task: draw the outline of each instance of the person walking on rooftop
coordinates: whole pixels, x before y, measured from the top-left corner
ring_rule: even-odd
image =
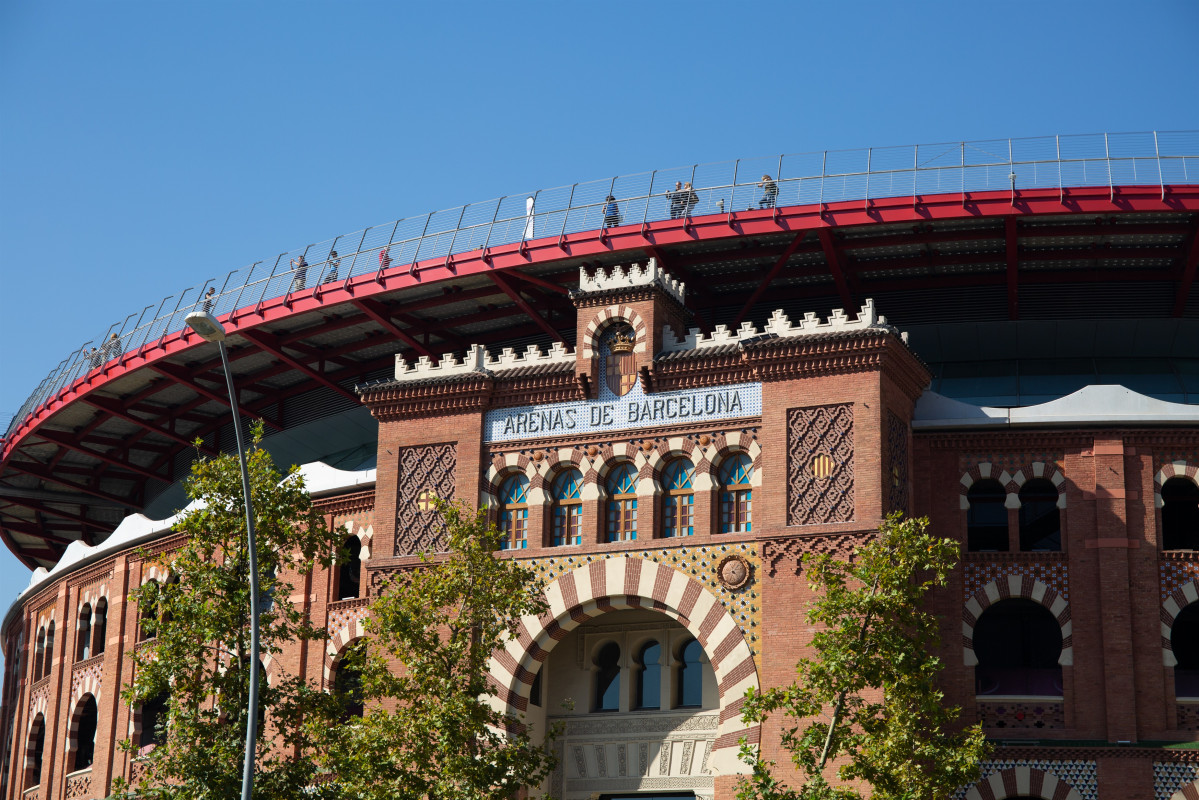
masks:
[[[338,273],[341,261],[338,252],[333,248],[328,255],[328,263],[329,267],[328,272],[324,280],[326,283],[334,281],[338,279]]]
[[[291,264],[294,270],[294,275],[290,291],[299,291],[304,289],[306,285],[306,277],[308,265],[303,253],[298,258],[291,261]]]
[[[619,226],[622,222],[620,211],[613,195],[606,196],[606,202],[603,210],[604,214],[604,227],[612,227]]]
[[[87,357],[89,361],[91,368],[94,369],[98,368],[103,363],[101,353],[94,345],[87,353]]]
[[[100,352],[104,362],[110,361],[120,355],[122,351],[121,343],[117,333],[113,332],[109,338],[103,344]]]
[[[389,253],[389,248],[382,248],[379,253],[379,261],[380,271],[385,270],[390,266],[391,260]]]
[[[215,295],[216,297],[215,287],[209,287],[203,299],[202,310],[206,313],[211,313],[215,303]]]
[[[776,206],[778,191],[777,183],[767,174],[763,174],[761,181],[756,185],[764,190],[758,205],[760,209],[773,208]]]
[[[685,209],[685,216],[690,217],[694,208],[698,204],[699,200],[698,194],[694,190],[691,182],[685,182],[682,193]]]
[[[666,193],[666,196],[669,202],[670,214],[670,219],[678,219],[682,214],[682,210],[684,206],[684,199],[681,182],[676,181],[673,190]]]

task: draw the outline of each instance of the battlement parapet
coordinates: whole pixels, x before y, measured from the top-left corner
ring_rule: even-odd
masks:
[[[481,374],[500,373],[514,369],[555,364],[574,364],[575,353],[560,342],[556,342],[547,352],[534,344],[519,353],[513,348],[505,348],[497,355],[493,355],[481,345],[472,345],[459,360],[453,353],[443,354],[436,364],[427,356],[420,357],[416,362],[409,364],[400,355],[396,356],[395,380],[405,382],[447,378],[476,373]]]
[[[743,322],[739,328],[732,330],[726,325],[717,325],[709,336],[704,336],[698,328],[691,328],[686,335],[680,338],[666,325],[663,330],[663,353],[712,349],[738,343],[763,336],[789,338],[832,333],[876,329],[895,330],[887,322],[886,317],[877,315],[873,299],[866,299],[855,319],[850,319],[842,309],[835,309],[827,320],[822,321],[814,312],[807,312],[799,323],[793,323],[785,312],[780,309],[774,311],[762,331],[749,321]],[[906,334],[900,335],[906,342]]]
[[[673,278],[663,269],[659,267],[655,258],[650,258],[644,265],[638,262],[627,265],[616,265],[606,270],[602,268],[597,269],[593,275],[589,275],[585,268],[580,268],[580,293],[587,293],[656,285],[682,305],[685,297],[685,284]]]

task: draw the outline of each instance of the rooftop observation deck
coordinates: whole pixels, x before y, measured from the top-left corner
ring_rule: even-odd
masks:
[[[230,331],[231,357],[243,411],[281,433],[355,407],[354,384],[389,375],[395,352],[410,358],[462,351],[468,346],[574,345],[574,312],[567,295],[578,282],[578,268],[653,258],[688,286],[687,303],[700,329],[764,320],[777,307],[796,312],[856,309],[867,296],[896,324],[912,328],[982,324],[1035,326],[1042,333],[1121,318],[1133,327],[1114,338],[1155,340],[1160,356],[1187,358],[1187,326],[1199,316],[1199,297],[1192,291],[1199,254],[1199,131],[1044,137],[808,153],[687,166],[527,192],[390,222],[288,251],[186,288],[119,321],[55,365],[13,418],[0,442],[0,538],[29,565],[50,565],[72,540],[101,541],[127,513],[140,509],[186,472],[198,436],[209,453],[231,447],[232,437],[219,360],[182,322],[197,307],[213,311]],[[954,361],[955,336],[917,346],[929,362]],[[1061,358],[1144,355],[1113,343],[1112,351],[1050,353]],[[1199,391],[1199,379],[1173,365],[1183,402]],[[975,333],[978,348],[994,347],[994,337]]]

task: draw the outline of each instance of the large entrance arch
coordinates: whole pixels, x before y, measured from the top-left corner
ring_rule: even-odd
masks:
[[[741,721],[740,711],[747,688],[759,688],[757,669],[742,630],[719,600],[696,580],[671,567],[634,555],[597,559],[557,578],[547,586],[545,594],[550,609],[539,617],[525,616],[518,623],[517,636],[491,659],[491,673],[498,690],[495,700],[508,714],[526,712],[534,678],[551,651],[569,632],[589,620],[615,610],[642,609],[657,611],[677,621],[701,643],[710,660],[718,683],[720,712],[718,728],[708,768],[713,775],[747,774],[748,768],[738,757],[740,738],[757,745],[760,738],[760,726],[746,727]]]

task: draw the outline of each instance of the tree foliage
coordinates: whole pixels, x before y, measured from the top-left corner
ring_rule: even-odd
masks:
[[[168,711],[158,733],[159,744],[136,755],[145,768],[134,789],[139,796],[157,798],[231,798],[240,795],[250,671],[250,595],[244,506],[238,457],[224,455],[196,462],[185,485],[189,499],[200,502],[184,514],[174,529],[186,536],[179,548],[158,556],[142,553],[148,564],[155,562],[171,576],[167,581],[146,583],[130,593],[140,610],[143,645],[130,650],[134,664],[133,681],[122,690],[122,698],[136,708],[156,697],[169,696]],[[285,645],[324,638],[324,631],[311,626],[303,610],[290,601],[295,588],[288,578],[330,563],[335,544],[330,530],[313,504],[295,467],[284,481],[261,444],[261,428],[256,428],[247,459],[256,532],[261,593],[261,653],[278,655]],[[266,799],[309,797],[314,774],[312,730],[323,720],[337,719],[336,699],[280,666],[269,680],[260,679],[260,721],[254,797]],[[123,748],[138,752],[138,741],[124,741]],[[118,779],[117,795],[128,788]]]
[[[790,686],[748,692],[742,716],[747,724],[761,723],[778,711],[786,717],[781,740],[803,781],[799,788],[791,788],[774,774],[775,763],[764,760],[757,750],[743,742],[742,757],[753,769],[738,789],[738,800],[860,800],[863,794],[855,785],[870,786],[873,800],[932,800],[946,797],[979,777],[979,762],[989,751],[980,726],[954,730],[960,709],[946,706],[937,682],[942,663],[932,653],[938,642],[937,619],[921,607],[929,588],[943,587],[958,558],[958,543],[927,534],[928,519],[905,520],[893,513],[879,529],[879,534],[846,562],[827,555],[807,555],[802,562],[810,587],[819,596],[807,612],[807,621],[817,628],[810,645],[815,655],[797,662],[797,678]],[[835,764],[835,783],[826,777]]]
[[[362,666],[362,691],[366,704],[365,716],[330,730],[322,761],[335,776],[339,796],[364,800],[508,800],[522,787],[537,787],[555,765],[547,743],[536,740],[534,731],[504,712],[487,675],[492,654],[514,635],[519,617],[543,613],[546,608],[541,586],[533,571],[514,560],[495,557],[503,537],[485,518],[462,504],[437,503],[446,523],[449,553],[443,556],[424,555],[422,567],[397,574],[372,604]]]

